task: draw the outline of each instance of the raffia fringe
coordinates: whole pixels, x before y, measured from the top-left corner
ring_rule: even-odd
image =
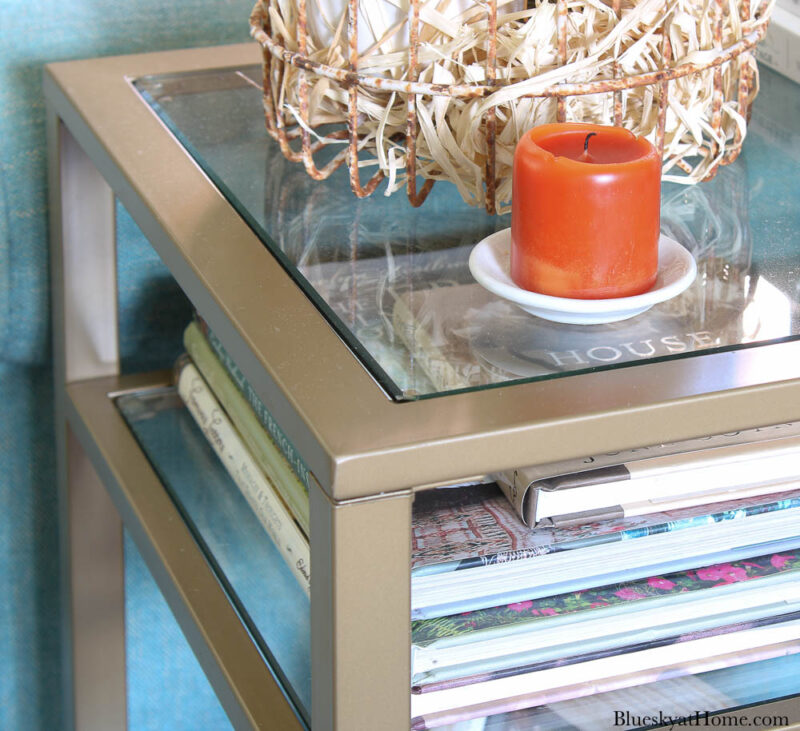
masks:
[[[510,207],[512,154],[521,135],[533,126],[557,120],[620,124],[654,142],[663,152],[663,180],[692,184],[712,176],[719,165],[735,160],[745,137],[750,106],[759,89],[754,47],[765,33],[774,0],[618,0],[618,7],[600,0],[359,0],[258,0],[251,17],[252,34],[264,49],[264,100],[267,125],[289,159],[303,161],[312,177],[324,179],[340,164],[349,165],[353,190],[361,196],[371,194],[385,178],[387,195],[406,187],[414,205],[422,203],[431,183],[418,192],[416,176],[428,181],[447,180],[455,184],[466,202],[502,213]],[[362,185],[362,173],[372,177]]]

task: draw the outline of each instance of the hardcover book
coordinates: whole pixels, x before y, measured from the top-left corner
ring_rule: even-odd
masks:
[[[309,490],[309,470],[304,460],[260,398],[231,357],[229,356],[222,343],[201,317],[196,316],[196,321],[211,347],[233,382],[248,402],[259,421],[268,433],[306,489]]]
[[[214,395],[196,368],[188,358],[182,358],[176,366],[178,393],[224,466],[273,541],[297,580],[306,593],[310,593],[310,561],[308,541],[299,528],[273,485],[260,469]]]
[[[382,222],[380,246],[375,246],[375,256],[364,256],[369,247],[360,245],[357,257],[338,261],[303,258],[297,268],[324,301],[330,310],[363,347],[355,349],[356,355],[371,360],[368,366],[371,371],[385,373],[385,378],[403,395],[411,396],[436,390],[437,384],[431,382],[422,364],[417,362],[415,353],[409,351],[392,327],[392,314],[396,301],[411,288],[422,286],[450,289],[473,281],[467,263],[477,228],[464,229],[462,237],[451,221],[446,230],[430,242],[430,248],[415,250],[406,242],[395,248],[384,232]],[[454,244],[463,239],[469,240],[469,246],[447,245],[448,239]],[[497,221],[491,221],[490,226],[502,225]]]
[[[307,537],[309,533],[309,503],[307,485],[302,482],[285,456],[285,452],[291,455],[293,451],[280,449],[243,393],[253,390],[246,384],[242,389],[237,385],[212,348],[197,321],[192,321],[185,330],[183,339],[186,351],[239,433],[259,467],[273,484]],[[294,463],[299,464],[299,456]]]
[[[703,440],[704,448],[698,448],[698,440],[654,447],[631,454],[631,461],[549,476],[553,466],[522,467],[495,475],[498,483],[527,526],[544,523],[562,524],[629,516],[670,509],[709,504],[733,498],[755,496],[792,490],[800,487],[800,424],[790,423],[767,429],[739,431],[734,434],[715,435]],[[669,454],[679,448],[681,453]]]
[[[574,372],[601,369],[663,357],[675,357],[726,344],[740,342],[740,311],[721,302],[709,312],[698,313],[689,306],[704,293],[690,290],[685,296],[656,306],[644,316],[592,327],[551,322],[532,316],[473,282],[397,293],[392,312],[392,323],[396,334],[424,368],[438,390],[451,390],[521,379],[533,379]],[[703,277],[698,277],[693,289],[703,288]]]

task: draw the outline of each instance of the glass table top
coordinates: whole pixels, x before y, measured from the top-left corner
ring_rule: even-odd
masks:
[[[323,314],[389,396],[401,401],[603,369],[626,367],[653,360],[679,358],[800,338],[800,200],[794,188],[800,163],[799,86],[766,68],[761,68],[761,89],[755,103],[743,154],[711,181],[692,186],[662,185],[662,232],[684,245],[697,260],[698,275],[687,291],[631,319],[603,325],[563,325],[540,319],[489,293],[473,279],[468,267],[468,255],[479,240],[510,225],[510,216],[492,216],[463,202],[454,185],[438,182],[421,208],[412,208],[403,191],[387,197],[380,189],[367,199],[355,198],[344,166],[325,181],[313,181],[301,164],[287,161],[266,131],[261,103],[259,67],[142,78],[134,85]]]

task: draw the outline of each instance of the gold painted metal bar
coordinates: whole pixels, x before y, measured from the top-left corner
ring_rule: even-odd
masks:
[[[115,205],[111,189],[48,105],[47,120],[49,175],[55,419],[61,577],[65,717],[63,722],[66,729],[121,731],[127,727],[124,570],[122,525],[92,466],[66,421],[64,388],[69,381],[117,372],[119,365],[116,312]]]
[[[410,727],[410,531],[412,498],[410,492],[383,498],[333,505],[320,489],[311,491],[311,557],[313,578],[311,588],[312,644],[312,726],[315,731],[350,731],[354,729],[401,729]]]
[[[67,495],[69,530],[68,570],[71,599],[72,658],[69,666],[73,674],[74,727],[82,731],[109,731],[127,728],[124,560],[123,535],[120,519],[101,481],[73,431],[65,424],[67,435]]]
[[[237,729],[261,729],[276,728],[299,731],[304,728],[261,656],[181,516],[108,394],[167,384],[169,373],[146,376],[96,379],[68,386],[67,417],[78,438],[89,455],[128,531],[141,553],[233,725]]]

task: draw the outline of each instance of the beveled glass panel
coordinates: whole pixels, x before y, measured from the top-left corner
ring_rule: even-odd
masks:
[[[289,162],[266,132],[261,101],[260,68],[251,68],[138,79],[136,87],[316,305],[387,393],[399,401],[609,368],[628,367],[653,360],[696,357],[710,351],[729,350],[800,338],[800,202],[794,188],[800,159],[800,134],[796,123],[800,105],[797,85],[764,67],[742,156],[710,181],[691,187],[665,183],[662,193],[662,230],[692,252],[698,264],[698,276],[686,292],[631,319],[604,325],[562,325],[534,317],[484,290],[471,276],[467,261],[473,246],[485,236],[509,226],[509,216],[492,216],[463,202],[454,184],[438,182],[421,208],[411,208],[403,191],[386,198],[382,189],[364,200],[351,193],[346,169],[341,168],[324,182],[311,179],[301,163]]]

